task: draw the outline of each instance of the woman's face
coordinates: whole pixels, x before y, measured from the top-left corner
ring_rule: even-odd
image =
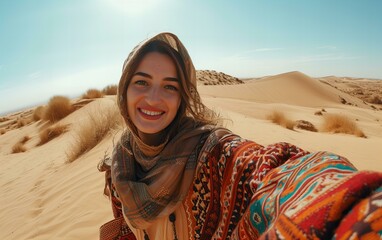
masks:
[[[127,106],[130,119],[140,132],[151,134],[158,133],[163,130],[172,122],[176,115],[181,102],[180,91],[180,85],[175,65],[172,59],[168,56],[164,54],[156,52],[152,52],[145,55],[135,71],[127,89]]]

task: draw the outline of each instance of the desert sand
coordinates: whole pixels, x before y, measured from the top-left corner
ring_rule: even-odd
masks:
[[[382,171],[381,157],[382,153],[382,104],[368,103],[367,98],[374,97],[382,99],[382,80],[329,77],[315,79],[299,72],[294,72],[254,79],[241,80],[211,71],[204,71],[199,73],[200,82],[198,88],[205,104],[219,113],[224,120],[223,124],[235,133],[264,145],[277,142],[289,142],[309,151],[329,151],[345,156],[360,170],[373,170]],[[108,96],[89,101],[72,100],[78,109],[55,124],[68,124],[68,131],[39,147],[39,132],[50,124],[40,121],[28,121],[24,124],[16,124],[19,119],[30,119],[34,108],[2,116],[0,142],[0,184],[2,192],[0,196],[0,239],[98,239],[98,227],[113,218],[109,201],[103,194],[104,174],[97,171],[97,164],[106,154],[110,154],[113,148],[113,142],[117,140],[124,126],[112,131],[95,147],[72,162],[68,162],[67,154],[73,146],[77,131],[88,123],[87,115],[92,112],[101,113],[110,108],[116,108],[115,96]],[[339,113],[353,120],[366,136],[366,138],[341,133],[335,134],[328,132],[314,132],[296,128],[291,130],[271,122],[266,116],[277,110],[293,121],[304,120],[313,124],[319,130],[325,114]],[[13,154],[11,148],[25,136],[30,136],[24,145],[27,151]],[[315,115],[319,111],[324,115]]]

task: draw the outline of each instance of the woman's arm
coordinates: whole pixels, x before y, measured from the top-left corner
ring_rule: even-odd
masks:
[[[195,178],[191,203],[193,219],[195,220],[194,226],[196,230],[196,238],[207,239],[226,239],[230,237],[248,207],[260,181],[270,170],[282,164],[289,158],[306,154],[304,151],[292,145],[285,143],[281,143],[266,147],[264,147],[254,142],[243,139],[235,135],[231,134],[220,136],[213,134],[207,140],[203,149],[200,155]]]

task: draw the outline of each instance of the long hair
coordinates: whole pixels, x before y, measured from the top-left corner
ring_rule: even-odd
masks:
[[[118,96],[118,104],[121,114],[124,118],[127,125],[131,130],[136,131],[135,127],[129,118],[127,108],[127,89],[134,74],[138,66],[142,60],[148,53],[157,52],[169,56],[175,65],[180,85],[180,89],[181,102],[176,117],[168,127],[177,129],[180,125],[185,117],[192,117],[195,121],[197,125],[210,124],[216,124],[217,120],[217,115],[211,110],[206,107],[202,102],[199,94],[197,90],[196,77],[195,69],[189,56],[186,50],[174,34],[169,35],[179,42],[176,49],[170,45],[170,43],[157,38],[159,35],[136,47],[125,62],[123,72],[119,84],[117,98]],[[162,33],[166,35],[170,33]],[[183,51],[181,54],[179,50]]]

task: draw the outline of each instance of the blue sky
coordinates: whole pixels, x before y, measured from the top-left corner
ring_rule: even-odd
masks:
[[[199,0],[186,1],[176,0],[70,0],[63,1],[39,0],[2,0],[0,6],[0,113],[47,102],[53,95],[78,96],[90,88],[97,88],[101,89],[107,85],[118,83],[124,59],[135,45],[150,36],[163,31],[169,31],[178,35],[188,49],[197,69],[207,69],[219,71],[238,77],[255,77],[278,74],[291,71],[300,71],[312,77],[331,75],[357,77],[382,78],[382,18],[380,14],[382,7],[382,1],[374,0],[358,1],[354,0],[270,1],[245,0],[239,1],[211,0],[207,1]]]

